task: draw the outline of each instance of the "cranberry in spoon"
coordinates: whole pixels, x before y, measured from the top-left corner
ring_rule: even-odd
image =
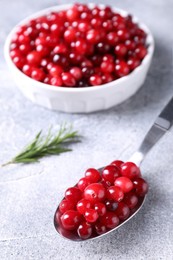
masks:
[[[127,163],[119,160],[116,160],[107,166],[98,170],[91,168],[86,171],[84,177],[80,179],[78,183],[73,187],[68,188],[65,193],[65,196],[59,205],[55,213],[54,220],[54,224],[57,231],[63,237],[73,241],[82,241],[94,239],[107,234],[115,230],[124,224],[134,216],[139,211],[143,204],[148,190],[148,184],[142,177],[139,167],[145,156],[150,150],[168,130],[169,130],[173,123],[173,97],[170,102],[165,107],[157,118],[145,137],[137,152],[134,153]]]

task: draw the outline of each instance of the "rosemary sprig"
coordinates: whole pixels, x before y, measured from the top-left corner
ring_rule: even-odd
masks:
[[[69,144],[80,141],[79,140],[79,136],[77,131],[73,131],[72,127],[61,126],[57,134],[52,133],[52,128],[50,128],[47,134],[48,135],[43,135],[41,130],[38,134],[37,134],[33,141],[29,144],[17,155],[11,160],[8,162],[0,166],[4,166],[15,163],[27,163],[38,162],[41,157],[52,155],[58,155],[65,152],[72,151],[68,147]]]

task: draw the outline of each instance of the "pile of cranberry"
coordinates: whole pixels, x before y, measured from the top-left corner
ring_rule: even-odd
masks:
[[[68,188],[65,193],[65,197],[61,202],[55,216],[55,225],[60,226],[62,230],[67,230],[72,232],[82,239],[85,239],[103,234],[119,225],[138,209],[144,197],[148,191],[148,184],[141,176],[140,170],[134,163],[130,162],[125,163],[119,160],[116,160],[106,167],[100,172],[92,167],[85,172],[85,177],[81,178],[75,187]]]
[[[13,35],[10,47],[10,56],[16,66],[26,75],[38,81],[55,86],[74,87],[80,87],[100,85],[107,83],[127,75],[137,67],[138,67],[147,53],[146,38],[146,33],[135,23],[130,15],[124,17],[107,6],[103,8],[96,6],[92,8],[83,4],[75,4],[67,10],[56,12],[52,12],[46,15],[30,20],[27,24],[19,26],[14,36]]]

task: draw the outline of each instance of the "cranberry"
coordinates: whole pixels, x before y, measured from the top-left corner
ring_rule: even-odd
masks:
[[[125,40],[129,39],[130,35],[128,31],[126,30],[128,29],[121,29],[117,31],[117,35],[121,41],[125,41]]]
[[[95,183],[99,181],[101,177],[99,171],[93,168],[88,168],[90,169],[87,169],[85,173],[85,177],[91,182],[89,183]]]
[[[81,66],[82,68],[87,67],[93,67],[93,64],[90,60],[86,59],[81,62]]]
[[[82,77],[82,72],[80,68],[78,67],[72,67],[70,70],[70,72],[76,80],[80,80]]]
[[[30,44],[22,44],[19,46],[19,51],[20,49],[21,53],[26,54],[32,50],[30,49],[32,49]]]
[[[136,46],[135,42],[129,39],[125,41],[125,44],[128,50],[133,51],[134,50]]]
[[[118,227],[119,222],[119,218],[117,216],[114,212],[107,212],[104,216],[100,217],[100,221],[104,226],[105,224],[106,228],[112,229],[116,227],[117,225]]]
[[[81,32],[85,32],[91,29],[90,23],[86,21],[82,21],[80,22],[79,22],[78,26],[78,30]]]
[[[146,55],[147,53],[147,49],[142,45],[138,46],[135,50],[135,52],[138,58],[142,60]]]
[[[81,191],[76,187],[71,187],[67,189],[65,193],[65,197],[66,199],[75,203],[79,201],[81,199],[82,195]]]
[[[23,65],[24,67],[25,61],[24,57],[20,56],[15,56],[13,59],[13,63],[15,64],[17,68],[22,69]]]
[[[117,44],[114,50],[115,54],[119,57],[124,57],[127,53],[127,48],[125,44],[121,43],[119,44]]]
[[[146,181],[144,179],[140,178],[135,178],[133,181],[133,186],[134,184],[135,191],[138,196],[145,196],[147,194],[148,190],[148,185]]]
[[[82,55],[84,55],[87,49],[87,44],[85,40],[84,39],[80,39],[76,41],[75,44],[75,48],[76,52]]]
[[[60,76],[63,71],[63,68],[61,66],[57,65],[52,65],[49,71],[49,74],[54,77],[59,76]]]
[[[113,74],[112,76],[110,73],[104,73],[102,76],[102,82],[104,83],[108,83],[114,80]]]
[[[27,76],[31,76],[32,71],[32,67],[30,66],[31,65],[25,64],[22,69],[22,70]]]
[[[126,62],[122,61],[119,61],[119,63],[115,65],[115,72],[118,77],[122,77],[128,75],[130,71],[128,66]]]
[[[62,200],[59,206],[59,209],[61,213],[65,213],[67,211],[75,208],[75,206],[73,202],[65,199],[63,200]]]
[[[120,169],[122,164],[124,163],[124,162],[120,160],[116,160],[112,162],[111,165],[113,165],[119,168]]]
[[[76,65],[77,64],[78,64],[82,61],[83,57],[83,56],[75,52],[71,52],[69,56],[70,61],[71,63]]]
[[[108,211],[115,211],[117,209],[118,205],[118,203],[114,201],[108,201],[110,200],[106,201],[106,207]]]
[[[26,58],[27,58],[27,62],[31,65],[32,65],[36,66],[40,64],[42,57],[42,55],[37,51],[33,51],[29,53]]]
[[[47,56],[49,54],[50,50],[49,48],[45,46],[40,44],[41,45],[37,45],[36,47],[36,51],[39,53],[40,53],[41,56]]]
[[[76,29],[71,27],[72,28],[68,28],[64,33],[64,37],[65,41],[69,43],[75,41],[76,39],[76,31],[77,33]]]
[[[92,75],[94,74],[94,69],[91,67],[83,67],[82,70],[83,77],[87,79]],[[95,77],[94,79],[93,77],[94,82],[92,83],[96,83]]]
[[[130,214],[130,211],[128,207],[125,203],[121,202],[119,202],[118,205],[118,207],[115,212],[120,220],[124,220],[128,218]]]
[[[78,186],[79,189],[83,192],[88,185],[91,184],[89,180],[90,179],[85,178],[81,178],[78,182],[77,186]]]
[[[116,32],[109,32],[106,37],[107,43],[111,45],[111,46],[115,46],[119,41],[119,38]]]
[[[96,220],[97,220],[99,216],[96,210],[92,209],[86,209],[85,214],[84,212],[84,216],[87,222],[92,223],[96,222]]]
[[[106,73],[110,73],[114,71],[114,63],[110,61],[103,61],[100,66],[102,71],[102,72]]]
[[[128,59],[127,62],[128,66],[132,72],[136,67],[138,67],[140,64],[140,60],[134,57],[132,57]]]
[[[132,190],[133,188],[133,184],[132,182],[129,178],[125,177],[119,177],[115,180],[114,185],[119,187],[124,192],[122,193],[126,193]]]
[[[70,22],[75,20],[78,19],[79,15],[79,13],[76,7],[74,5],[73,7],[67,10],[66,12],[66,16],[68,20],[69,22],[70,20]]]
[[[65,86],[72,87],[74,87],[76,83],[76,81],[72,74],[67,72],[63,72],[65,73],[62,73],[62,80]]]
[[[100,202],[99,202],[95,204],[94,207],[94,208],[97,212],[99,216],[103,216],[106,212],[106,208],[105,204],[104,204]]]
[[[85,199],[80,199],[82,200],[78,201],[77,206],[76,206],[78,211],[80,214],[84,214],[85,213],[87,209],[91,208],[91,202]]]
[[[89,223],[85,222],[82,222],[79,226],[77,230],[77,232],[80,238],[85,239],[87,239],[91,236],[92,232],[92,227]]]
[[[48,82],[46,83],[49,83],[54,86],[62,86],[63,85],[62,78],[61,77],[57,75],[57,76],[52,77],[49,79],[48,77]]]
[[[104,187],[101,183],[94,183],[89,185],[85,188],[84,193],[84,198],[94,203],[101,201],[103,201],[105,199],[106,191]]]
[[[111,183],[109,184],[113,185],[116,178],[120,176],[120,171],[116,166],[112,165],[109,165],[105,167],[102,173],[102,176],[105,181]]]
[[[124,176],[130,179],[137,178],[141,176],[139,167],[137,167],[137,165],[132,162],[125,162],[127,163],[123,163],[121,166],[121,172],[122,176]]]
[[[123,200],[124,203],[131,209],[135,208],[135,206],[136,206],[138,202],[138,198],[134,192],[130,192],[126,194]]]
[[[112,186],[108,188],[107,191],[106,195],[107,199],[112,200],[118,202],[119,202],[124,198],[124,194],[122,190],[120,190],[122,189],[116,186]]]
[[[109,44],[103,42],[99,42],[96,46],[96,50],[100,53],[108,53],[109,52],[111,48]]]
[[[91,19],[91,24],[93,28],[98,29],[100,26],[101,28],[102,22],[102,20],[98,17],[94,17],[96,18]]]
[[[89,43],[95,44],[99,42],[100,38],[100,32],[99,31],[95,29],[92,29],[88,31],[86,35],[86,38]]]
[[[89,80],[90,84],[93,86],[101,85],[102,83],[102,77],[96,74],[94,75],[92,75]]]
[[[79,225],[81,220],[81,216],[77,211],[73,210],[69,210],[65,212],[61,217],[61,222],[63,227],[67,230],[75,230]]]
[[[31,78],[32,78],[38,81],[42,81],[44,79],[45,75],[45,74],[42,69],[36,68],[34,68],[31,73]]]
[[[107,229],[106,231],[106,226],[103,224],[99,222],[95,224],[95,229],[97,234],[100,235],[106,233]]]
[[[66,45],[63,43],[59,43],[61,44],[58,44],[54,47],[53,52],[55,54],[66,54],[68,50]]]

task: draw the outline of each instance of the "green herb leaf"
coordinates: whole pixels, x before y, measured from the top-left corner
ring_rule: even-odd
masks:
[[[27,163],[38,162],[40,158],[50,155],[58,155],[65,152],[71,151],[72,150],[67,147],[72,143],[79,142],[80,140],[79,141],[80,136],[79,136],[77,131],[73,131],[72,127],[61,126],[58,132],[54,134],[51,127],[50,130],[49,128],[47,135],[43,135],[41,130],[38,134],[37,134],[33,141],[29,144],[18,154],[10,161],[2,165],[3,166],[14,163]]]

